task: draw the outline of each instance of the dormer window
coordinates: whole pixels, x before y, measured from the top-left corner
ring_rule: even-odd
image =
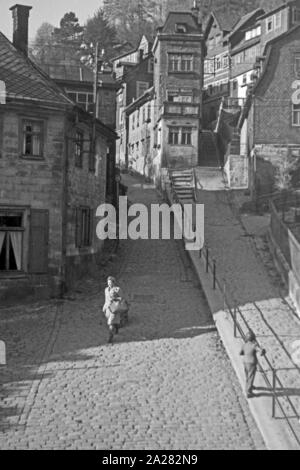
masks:
[[[181,23],[177,23],[175,26],[175,32],[180,34],[184,34],[187,33],[187,29],[186,25]]]

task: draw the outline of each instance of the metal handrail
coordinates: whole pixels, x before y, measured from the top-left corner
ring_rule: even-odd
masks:
[[[237,330],[244,341],[246,336],[237,318],[237,312],[240,316],[249,332],[251,329],[243,314],[238,306],[236,301],[230,302],[227,296],[228,289],[227,291],[225,280],[222,286],[216,275],[216,259],[213,260],[213,265],[211,265],[209,258],[209,249],[206,244],[206,273],[210,270],[214,277],[213,282],[214,290],[217,286],[223,296],[224,310],[227,309],[234,324],[234,334],[235,338]],[[271,384],[266,372],[258,359],[258,367],[260,372],[261,372],[267,387],[271,388],[273,392],[272,409],[272,418],[275,418],[275,402],[277,403],[298,445],[300,446],[300,440],[290,420],[282,406],[278,397],[275,392],[276,381],[280,387],[284,390],[283,384],[276,374],[276,370],[273,366],[266,353],[263,358],[272,372],[273,382]],[[296,409],[289,396],[286,394],[284,396],[298,420],[300,419],[299,414]],[[200,253],[202,257],[202,249]],[[233,303],[234,307],[230,306]]]

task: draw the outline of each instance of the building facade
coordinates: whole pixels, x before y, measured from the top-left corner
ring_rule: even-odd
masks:
[[[203,77],[203,52],[204,38],[201,26],[198,22],[198,10],[194,13],[170,12],[163,27],[159,29],[153,46],[154,68],[154,108],[155,112],[154,119],[154,142],[158,142],[158,146],[155,150],[154,157],[158,163],[155,165],[159,168],[165,168],[188,167],[197,165],[199,158],[199,136],[202,124],[202,99]]]
[[[101,253],[103,242],[97,238],[95,231],[97,206],[106,200],[107,175],[108,159],[114,159],[115,133],[97,119],[96,123],[90,114],[72,102],[53,81],[38,69],[26,56],[26,50],[20,51],[0,33],[0,79],[5,85],[5,97],[0,106],[0,301],[23,297],[46,297],[56,295],[87,271],[94,270]],[[23,14],[26,7],[17,5],[15,14]],[[17,29],[14,35],[17,39],[22,32]]]
[[[115,59],[113,65],[118,81],[118,90],[116,100],[116,130],[119,137],[117,144],[117,148],[116,152],[118,164],[124,168],[128,168],[129,162],[129,141],[128,143],[129,128],[128,117],[125,110],[132,102],[140,98],[153,84],[153,58],[151,50],[151,44],[147,38],[143,36],[137,48],[129,54]]]
[[[247,148],[247,153],[251,159],[251,168],[252,174],[251,183],[258,193],[271,192],[274,188],[274,174],[285,159],[291,156],[296,160],[300,158],[300,136],[299,132],[300,122],[300,36],[300,26],[298,25],[270,41],[265,49],[266,59],[259,77],[251,94],[248,98],[241,123],[241,144]]]

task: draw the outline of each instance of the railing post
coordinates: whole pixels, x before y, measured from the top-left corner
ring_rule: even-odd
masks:
[[[206,273],[210,272],[209,271],[209,249],[210,248],[206,247]]]
[[[216,261],[214,258],[213,263],[213,289],[216,290]]]
[[[275,418],[276,410],[276,371],[273,367],[272,372],[272,418]]]

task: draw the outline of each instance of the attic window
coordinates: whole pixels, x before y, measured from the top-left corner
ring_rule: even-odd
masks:
[[[187,33],[187,29],[186,25],[181,23],[177,23],[175,27],[175,32],[178,33],[184,34]]]

